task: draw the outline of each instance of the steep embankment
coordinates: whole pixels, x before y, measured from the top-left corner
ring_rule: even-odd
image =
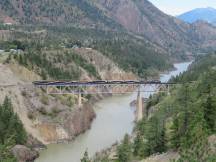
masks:
[[[187,71],[172,79],[171,81],[181,83],[171,89],[170,94],[158,94],[151,97],[147,102],[146,110],[155,110],[147,119],[145,119],[137,125],[136,134],[137,134],[133,144],[136,149],[133,153],[136,156],[145,158],[151,156],[151,157],[145,161],[157,161],[158,157],[161,160],[173,157],[179,160],[176,161],[204,161],[208,162],[215,161],[216,157],[215,156],[216,147],[214,146],[216,131],[215,133],[216,126],[215,115],[216,117],[215,100],[216,97],[214,91],[216,86],[215,82],[216,78],[215,62],[216,58],[216,54],[211,54],[196,59]],[[165,151],[174,151],[179,153],[174,156],[171,153],[163,154]],[[162,155],[154,156],[154,155],[162,152]]]
[[[5,96],[9,96],[13,102],[14,110],[19,116],[22,121],[27,132],[37,139],[46,144],[56,142],[75,139],[74,138],[91,127],[91,123],[95,116],[91,100],[97,100],[104,96],[96,96],[89,100],[88,101],[88,96],[83,96],[83,107],[77,106],[78,100],[76,95],[47,95],[43,90],[34,88],[31,82],[35,80],[41,80],[41,77],[35,73],[40,69],[36,68],[30,70],[24,66],[20,66],[14,59],[11,59],[9,64],[1,64],[0,69],[0,80],[1,92],[0,99],[3,100]],[[123,79],[127,80],[136,78],[136,76],[131,73],[126,73],[117,66],[109,59],[101,54],[101,53],[91,49],[80,48],[73,51],[77,53],[78,58],[83,58],[85,65],[92,65],[95,69],[101,79]],[[92,80],[96,78],[79,62],[79,65],[73,62],[69,64],[80,66],[82,72],[80,78],[83,80]],[[55,55],[55,52],[51,53]]]
[[[43,141],[41,137],[37,131],[34,131],[36,130],[32,128],[32,123],[30,119],[28,119],[27,114],[27,107],[25,106],[24,99],[21,93],[21,86],[24,82],[19,79],[12,71],[9,66],[2,64],[0,64],[0,81],[1,91],[0,100],[2,103],[5,97],[5,96],[9,96],[11,99],[14,106],[14,110],[19,116],[24,125],[25,129],[31,134],[32,134],[40,140]]]
[[[37,139],[45,143],[55,142],[61,140],[70,140],[90,127],[91,121],[95,116],[93,109],[90,105],[86,105],[81,108],[73,108],[73,112],[71,107],[63,104],[63,100],[61,104],[59,99],[56,97],[50,97],[40,90],[37,93],[33,87],[32,88],[31,82],[26,82],[26,80],[30,81],[30,79],[35,80],[41,78],[26,69],[15,64],[7,65],[1,64],[0,67],[0,80],[1,90],[0,101],[4,100],[5,96],[9,96],[12,101],[14,106],[14,110],[18,115],[23,123],[25,128],[27,132]],[[50,103],[45,103],[44,97]],[[56,117],[49,117],[55,115],[56,112]]]

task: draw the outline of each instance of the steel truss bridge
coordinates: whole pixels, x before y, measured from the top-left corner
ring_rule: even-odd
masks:
[[[98,81],[37,81],[33,82],[34,86],[38,88],[42,88],[46,90],[47,94],[99,94],[119,94],[137,92],[165,92],[169,91],[169,87],[173,85],[176,85],[178,83],[171,83],[161,82],[157,80],[149,81],[130,80],[124,81],[126,80],[117,80],[109,81],[102,80]]]

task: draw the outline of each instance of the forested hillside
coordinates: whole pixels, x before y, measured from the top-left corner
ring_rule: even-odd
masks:
[[[44,1],[42,0],[38,1],[14,0],[1,0],[0,7],[3,12],[3,16],[9,16],[13,18],[13,21],[24,24],[38,24],[38,23],[42,24],[53,25],[53,24],[58,25],[62,24],[62,23],[73,26],[80,26],[84,25],[90,27],[101,27],[106,26],[114,29],[120,27],[120,26],[111,19],[107,17],[104,13],[94,6],[90,1],[84,0],[48,0]]]
[[[172,89],[170,95],[164,93],[151,96],[146,105],[147,112],[154,112],[152,113],[147,113],[148,119],[144,119],[139,123],[137,124],[136,131],[136,136],[132,143],[126,136],[122,144],[118,148],[118,156],[120,162],[130,161],[135,158],[141,159],[149,157],[151,155],[158,153],[163,153],[170,150],[174,150],[180,153],[180,158],[175,160],[178,162],[188,161],[201,162],[212,162],[216,160],[216,148],[212,139],[214,139],[216,134],[216,98],[215,94],[216,86],[215,82],[216,78],[216,72],[215,68],[216,64],[216,54],[212,54],[201,58],[197,58],[188,71],[171,80],[182,84]]]
[[[216,43],[215,39],[216,35],[216,28],[207,23],[189,24],[163,13],[147,0],[108,0],[110,1],[102,0],[49,0],[43,1],[41,0],[37,1],[29,0],[31,1],[23,0],[1,0],[0,5],[1,10],[0,17],[0,22],[16,24],[24,26],[33,25],[42,25],[66,27],[73,27],[85,29],[91,29],[102,30],[103,32],[112,31],[126,32],[126,33],[152,43],[156,46],[161,48],[159,52],[164,51],[169,54],[171,54],[176,58],[180,59],[182,55],[191,55],[198,51],[208,51],[215,48]]]
[[[82,67],[95,78],[99,78],[97,72],[91,64],[82,59],[82,55],[77,57],[76,52],[71,52],[75,49],[88,48],[98,51],[106,57],[113,61],[119,67],[128,72],[133,72],[137,75],[143,78],[146,78],[150,76],[157,76],[159,71],[163,71],[172,68],[171,61],[173,60],[165,51],[149,42],[135,37],[127,33],[121,32],[114,32],[91,29],[84,29],[72,27],[45,27],[47,26],[35,27],[31,26],[29,27],[24,27],[25,31],[21,30],[24,28],[17,27],[17,32],[13,32],[12,40],[4,41],[0,41],[0,48],[5,50],[16,49],[20,49],[24,51],[24,54],[16,57],[22,65],[29,64],[28,68],[32,70],[34,64],[35,65],[44,70],[36,72],[44,75],[45,73],[56,79],[79,79],[80,73],[78,66]],[[58,68],[61,67],[61,70],[54,69],[56,75],[63,75],[60,77],[53,77],[52,72],[54,68]],[[74,67],[72,68],[65,68],[64,66]],[[72,66],[71,62],[76,62]],[[53,59],[47,59],[51,57]],[[184,60],[184,57],[180,58]]]

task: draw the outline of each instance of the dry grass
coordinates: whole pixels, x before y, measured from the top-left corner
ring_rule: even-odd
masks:
[[[19,65],[15,63],[12,63],[8,66],[10,66],[10,68],[17,77],[18,77],[23,81],[31,82],[37,80],[41,80],[41,77],[33,72],[24,67]]]

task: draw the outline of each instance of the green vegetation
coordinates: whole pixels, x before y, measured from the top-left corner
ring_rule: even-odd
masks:
[[[71,49],[65,50],[60,47],[59,46],[54,49],[52,47],[54,44],[51,43],[45,44],[41,42],[40,43],[36,41],[23,41],[15,40],[11,42],[10,41],[6,42],[0,42],[0,48],[7,50],[12,49],[20,49],[24,51],[22,53],[18,55],[14,55],[14,59],[21,65],[24,66],[30,70],[31,70],[42,76],[43,80],[50,78],[58,80],[67,80],[71,79],[78,80],[81,74],[82,69],[84,69],[89,75],[98,79],[100,79],[100,77],[95,67],[90,63],[78,54],[77,54],[72,50]],[[10,60],[7,60],[8,63],[11,59],[10,55]],[[47,45],[48,47],[45,46]]]
[[[85,60],[82,56],[75,53],[69,48],[78,47],[90,47],[99,51],[104,55],[108,57],[120,67],[126,71],[131,71],[143,78],[145,78],[158,75],[159,71],[163,71],[172,67],[168,55],[157,51],[153,45],[145,41],[132,36],[124,32],[113,31],[89,28],[81,28],[70,26],[28,26],[16,26],[16,29],[13,33],[13,38],[16,42],[4,42],[0,43],[0,48],[7,49],[22,49],[25,54],[19,58],[19,62],[30,69],[37,68],[36,72],[41,75],[45,79],[49,78],[58,79],[79,79],[80,75],[80,67],[96,78],[99,79],[97,72],[93,65]],[[55,61],[60,61],[60,63],[68,63],[67,60],[71,60],[78,66],[71,66],[67,68],[56,66],[57,62]],[[68,48],[68,52],[64,52],[61,48]]]
[[[117,34],[118,39],[105,39],[106,34],[95,31],[94,36],[92,41],[89,37],[91,34],[86,31],[88,30],[81,30],[77,33],[73,33],[76,31],[74,28],[66,28],[61,33],[58,28],[54,28],[49,27],[48,29],[52,31],[49,36],[39,43],[38,41],[32,42],[32,41],[24,43],[20,42],[19,48],[25,49],[24,54],[15,57],[16,60],[22,65],[26,66],[28,69],[33,70],[43,77],[43,79],[51,78],[64,80],[71,79],[78,80],[81,74],[81,69],[83,69],[91,76],[97,79],[101,79],[95,67],[80,55],[75,53],[72,49],[68,49],[74,46],[72,45],[83,46],[88,46],[99,51],[103,54],[108,57],[116,63],[123,69],[126,71],[131,71],[143,78],[146,78],[152,76],[157,76],[159,71],[163,71],[166,70],[172,66],[167,58],[168,56],[164,54],[160,54],[154,51],[149,45],[142,41],[138,41],[134,39],[129,40],[127,35],[123,37],[121,34]],[[59,38],[55,39],[52,35],[58,35],[60,38],[66,34],[71,36],[70,39],[66,37],[65,43],[60,43]],[[79,41],[74,38],[76,35],[82,39]],[[69,47],[67,50],[63,50],[61,46]],[[87,32],[84,38],[81,38],[85,32]],[[85,31],[83,34],[81,31]]]
[[[215,79],[216,81],[216,55],[214,54],[197,58],[188,71],[181,74],[175,78],[172,78],[172,81],[183,83],[172,88],[170,95],[164,93],[152,95],[147,103],[147,111],[154,110],[154,113],[147,113],[148,118],[144,119],[137,124],[135,131],[136,135],[131,145],[133,146],[125,144],[125,140],[119,145],[118,156],[120,162],[126,159],[122,160],[122,156],[127,159],[129,156],[133,159],[143,159],[157,153],[162,153],[171,149],[180,152],[180,158],[175,162],[211,162],[216,161],[216,156],[210,148],[210,144],[208,141],[208,137],[212,135],[216,135],[216,98],[215,94],[216,86]],[[214,151],[216,146],[213,146]],[[133,156],[130,155],[132,151]]]
[[[12,41],[0,41],[0,49],[2,49],[6,51],[10,51],[10,49],[16,49],[25,50],[25,46],[26,46],[23,42],[16,40]]]
[[[96,68],[93,65],[89,63],[84,59],[80,56],[76,54],[67,52],[65,53],[66,59],[69,62],[73,62],[71,61],[75,62],[75,64],[81,67],[87,71],[90,75],[96,77],[98,79],[100,79],[99,73],[98,75]]]
[[[167,69],[171,67],[171,65],[168,60],[168,56],[164,54],[160,54],[149,48],[148,44],[147,44],[143,42],[138,42],[125,39],[127,40],[109,40],[94,42],[96,43],[92,46],[95,48],[116,62],[117,62],[120,67],[127,71],[131,71],[137,74],[141,77],[143,78],[147,78],[149,76],[157,74],[158,70],[162,71]]]
[[[81,28],[70,26],[16,26],[17,30],[26,32],[21,33],[15,32],[14,33],[16,40],[20,40],[25,46],[25,53],[28,53],[30,55],[33,53],[39,55],[45,54],[44,51],[49,50],[53,52],[59,51],[59,55],[61,55],[61,59],[72,59],[76,57],[77,63],[85,64],[84,69],[89,69],[90,73],[97,78],[98,77],[94,69],[83,60],[82,59],[82,55],[79,59],[78,56],[74,55],[74,52],[69,52],[69,54],[62,53],[62,47],[66,47],[68,49],[75,47],[90,47],[99,51],[104,55],[108,57],[120,67],[126,71],[131,71],[137,74],[142,78],[146,78],[149,76],[155,76],[161,71],[167,70],[172,67],[169,55],[164,53],[157,49],[151,44],[146,42],[145,40],[139,39],[123,31],[111,31],[107,30],[105,31],[100,28],[95,29],[91,28]],[[74,78],[78,78],[77,74],[71,72]],[[45,75],[45,71],[41,71],[42,74]],[[56,67],[48,66],[52,69]],[[40,34],[40,31],[44,31],[45,32]],[[79,72],[78,68],[74,70]],[[65,70],[61,69],[64,74]],[[33,61],[30,58],[29,62]],[[59,75],[58,78],[62,78]],[[67,78],[72,78],[71,76]]]
[[[13,109],[11,101],[8,97],[6,97],[3,104],[1,105],[0,106],[0,161],[3,162],[14,162],[17,160],[12,156],[11,152],[11,148],[17,144],[25,144],[27,139],[27,135],[24,129],[22,124],[17,115],[13,111]]]
[[[117,149],[117,153],[119,161],[120,162],[130,162],[132,153],[131,150],[131,145],[129,135],[126,134],[122,142],[118,147]]]

